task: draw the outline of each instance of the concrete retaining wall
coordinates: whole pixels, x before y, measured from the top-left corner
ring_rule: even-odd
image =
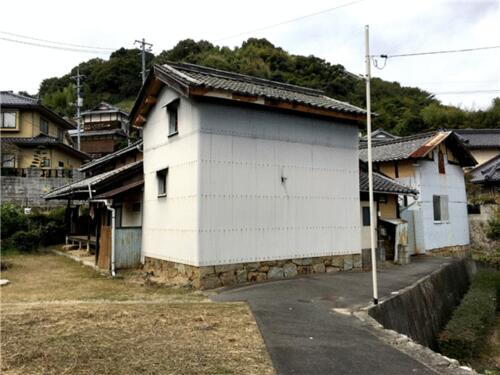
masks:
[[[436,337],[451,317],[452,312],[459,303],[468,289],[472,276],[475,272],[475,263],[467,259],[451,260],[449,264],[438,270],[409,287],[402,290],[399,294],[382,301],[380,304],[369,309],[368,313],[384,327],[406,335],[415,341],[432,349],[436,349],[437,345]]]
[[[2,202],[9,202],[24,207],[43,207],[41,208],[57,207],[66,204],[66,201],[57,200],[45,201],[41,196],[58,187],[75,182],[82,179],[85,176],[77,170],[73,170],[70,177],[44,177],[42,171],[36,168],[25,169],[25,176],[1,176],[1,192]]]

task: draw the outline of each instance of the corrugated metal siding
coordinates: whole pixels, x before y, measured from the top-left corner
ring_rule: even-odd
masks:
[[[131,268],[137,267],[140,263],[141,250],[142,232],[142,228],[138,227],[115,228],[115,265],[116,269]]]

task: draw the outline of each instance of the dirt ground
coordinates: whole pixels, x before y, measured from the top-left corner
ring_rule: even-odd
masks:
[[[1,306],[1,373],[6,374],[144,374],[275,374],[254,319],[245,304],[216,304],[208,301],[202,294],[187,290],[145,285],[135,273],[126,273],[123,279],[112,279],[98,274],[93,270],[61,256],[46,254],[42,255],[15,255],[7,258],[14,266],[1,273],[1,278],[9,279],[12,283],[0,289]]]

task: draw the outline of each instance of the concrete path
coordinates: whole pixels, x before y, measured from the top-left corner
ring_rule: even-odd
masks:
[[[244,286],[227,289],[211,297],[215,301],[247,301],[256,319],[273,362],[278,374],[385,374],[435,374],[431,370],[407,355],[384,343],[367,331],[359,320],[353,316],[335,312],[334,308],[356,309],[368,305],[372,300],[371,272],[340,272],[332,274],[311,275],[299,278]],[[379,270],[379,296],[386,296],[411,284],[449,262],[449,259],[426,256],[413,259],[411,264],[406,266],[395,266]]]

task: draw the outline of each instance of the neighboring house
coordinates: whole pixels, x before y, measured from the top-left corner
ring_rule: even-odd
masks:
[[[475,167],[468,172],[469,177],[471,182],[475,184],[480,185],[483,192],[488,193],[495,195],[500,194],[500,154],[495,156],[487,161]]]
[[[143,127],[144,157],[144,209],[142,247],[145,269],[175,281],[205,288],[257,280],[288,277],[292,275],[361,267],[360,218],[358,152],[358,126],[365,117],[365,110],[328,97],[320,91],[189,64],[171,63],[153,66],[131,112],[132,124]]]
[[[24,169],[29,167],[44,169],[72,169],[79,168],[83,161],[89,158],[86,154],[74,149],[66,131],[73,129],[73,125],[43,105],[36,99],[19,95],[9,91],[1,91],[0,96],[0,130],[2,150],[1,157],[1,168],[15,168]]]
[[[372,142],[385,141],[392,139],[396,139],[401,137],[399,137],[394,135],[380,128],[373,131],[372,132]],[[366,142],[367,140],[367,136],[364,136],[360,138],[362,142]]]
[[[38,100],[3,90],[0,94],[0,133],[1,155],[1,195],[3,201],[14,203],[26,207],[40,207],[59,206],[65,203],[58,201],[46,202],[40,197],[45,193],[61,185],[66,184],[81,178],[78,169],[84,160],[90,159],[88,155],[79,151],[73,147],[67,131],[73,128],[72,124],[41,104]]]
[[[120,147],[128,143],[129,129],[128,113],[122,111],[118,108],[102,101],[101,103],[92,109],[81,113],[82,128],[80,132],[80,149],[90,155],[93,159],[101,157],[114,152]],[[77,143],[78,133],[77,129],[69,132],[75,144]]]
[[[376,243],[379,261],[392,260],[401,263],[408,263],[407,257],[408,253],[407,244],[408,231],[413,229],[407,227],[407,222],[401,219],[400,214],[400,206],[399,197],[409,197],[416,198],[418,191],[401,184],[387,176],[379,172],[373,172],[373,183],[375,210],[371,219],[376,223]],[[369,266],[371,249],[370,228],[369,195],[368,167],[366,163],[360,161],[360,190],[361,212],[361,244],[363,251],[364,262]]]
[[[381,172],[408,186],[418,190],[419,194],[417,200],[405,198],[401,213],[401,217],[409,223],[409,228],[414,227],[415,231],[408,231],[409,250],[411,254],[422,253],[432,250],[469,244],[469,232],[467,216],[467,202],[463,167],[470,167],[475,165],[475,159],[465,147],[462,141],[454,132],[432,132],[380,142],[373,145],[373,160],[376,168]],[[360,149],[360,159],[367,161],[367,153],[366,146],[362,145]]]
[[[63,199],[68,201],[70,231],[67,235],[68,241],[88,244],[88,248],[95,248],[95,262],[100,268],[107,269],[133,268],[138,266],[140,262],[142,227],[143,195],[142,142],[140,141],[125,148],[84,165],[80,169],[87,177],[79,181],[61,187],[52,191],[44,196],[45,200]],[[90,215],[91,219],[89,223],[81,223],[79,206],[86,202],[90,203]]]
[[[496,156],[500,154],[500,129],[458,129],[453,131],[457,134],[464,140],[464,144],[474,157],[479,165],[484,163]]]

